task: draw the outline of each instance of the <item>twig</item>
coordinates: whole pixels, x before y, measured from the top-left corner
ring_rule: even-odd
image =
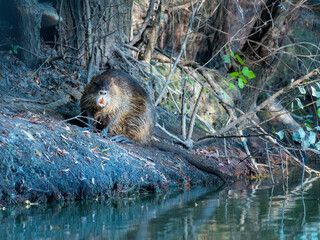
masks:
[[[116,44],[114,44],[113,47],[116,52],[124,59],[122,60],[125,60],[128,65],[132,68],[134,68],[133,64],[129,61],[128,60],[124,53],[121,49],[116,46]]]
[[[208,136],[201,138],[200,138],[196,141],[195,142],[195,143],[200,144],[202,144],[207,141],[211,139],[219,139],[236,138],[241,138],[258,137],[267,136],[267,135],[269,136],[270,134],[251,134],[241,135],[237,134],[239,135],[221,135],[217,136],[217,135],[212,136]]]
[[[63,120],[58,121],[55,123],[62,123],[67,122],[73,120],[77,120],[89,126],[89,124],[81,119],[81,118],[89,120],[96,123],[101,124],[101,122],[97,120],[96,120],[93,118],[81,115],[85,112],[83,112],[81,113],[76,116]]]
[[[141,50],[140,49],[135,47],[128,44],[125,44],[124,42],[123,46],[132,50],[136,51],[137,52],[141,52]]]
[[[182,95],[181,103],[182,107],[181,114],[182,115],[181,122],[181,131],[183,140],[187,139],[186,138],[186,85],[187,79],[185,78],[183,82]]]
[[[192,30],[192,26],[194,21],[195,14],[197,10],[200,0],[198,0],[195,9],[193,5],[192,6],[192,15],[187,33],[177,58],[176,59],[174,64],[168,76],[163,88],[160,93],[155,103],[155,106],[157,106],[162,99],[165,92],[167,88],[170,83],[171,78],[179,62],[179,58],[180,59],[185,48],[190,34]]]
[[[20,98],[16,98],[16,97],[12,100],[14,101],[18,101],[16,102],[20,101],[31,102],[43,104],[48,104],[49,102],[37,100],[26,99]]]
[[[172,134],[163,127],[161,126],[160,126],[157,122],[155,126],[159,128],[169,136],[174,139],[183,144],[185,144],[185,142],[178,137]]]
[[[302,160],[303,166],[303,170],[301,178],[301,183],[302,181],[301,188],[303,192],[304,185],[303,183],[305,168],[304,170],[305,166],[305,163],[303,155],[301,151],[301,149],[299,152]]]
[[[266,142],[266,150],[268,162],[269,171],[270,173],[273,185],[275,184],[272,171],[271,166],[269,155],[268,146],[268,142]]]
[[[138,32],[135,36],[131,41],[131,42],[128,44],[132,46],[134,45],[138,42],[141,37],[142,33],[144,32],[146,28],[149,23],[151,15],[152,12],[154,8],[155,0],[151,0],[146,16],[143,23],[140,28]]]
[[[248,155],[248,156],[250,160],[257,172],[259,177],[261,176],[261,173],[258,167],[256,162],[255,161],[255,160],[251,154],[251,153],[248,147],[247,143],[247,139],[242,137],[241,139],[240,137],[241,140],[247,155]],[[243,134],[243,131],[242,130],[238,130],[239,133],[242,134]]]
[[[317,68],[313,70],[313,71],[299,79],[293,82],[292,84],[285,87],[275,93],[269,98],[256,107],[255,109],[243,115],[239,118],[224,128],[215,133],[216,135],[220,135],[227,132],[228,131],[232,128],[236,126],[242,122],[246,119],[250,118],[252,116],[257,112],[258,112],[279,96],[285,92],[289,90],[293,87],[298,85],[304,81],[305,80],[316,74],[317,74],[320,69],[320,68]]]
[[[283,159],[282,154],[282,148],[280,148],[279,153],[280,151],[281,166],[282,179],[283,183],[283,188],[285,194],[287,187],[284,175],[285,170],[284,167]]]
[[[191,148],[193,147],[193,143],[192,139],[191,139],[194,127],[196,116],[196,114],[199,108],[201,99],[202,99],[202,95],[204,94],[205,88],[203,85],[202,87],[197,100],[192,114],[191,119],[189,126],[188,133],[187,137],[186,142],[187,147]]]

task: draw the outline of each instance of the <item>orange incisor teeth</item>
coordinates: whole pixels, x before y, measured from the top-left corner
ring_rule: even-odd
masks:
[[[104,104],[104,99],[102,97],[99,101],[100,104]]]

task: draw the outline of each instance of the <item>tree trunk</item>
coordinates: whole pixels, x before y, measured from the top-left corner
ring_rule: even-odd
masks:
[[[69,47],[62,49],[66,56],[72,60],[81,60],[84,65],[89,66],[90,60],[94,62],[92,65],[100,68],[104,66],[112,56],[112,45],[118,43],[125,41],[130,36],[131,16],[132,0],[91,0],[87,1],[71,0],[59,0],[58,7],[62,3],[62,29],[60,33],[63,40],[63,45]],[[70,49],[78,49],[76,51]]]
[[[18,29],[18,45],[23,48],[19,53],[19,57],[30,67],[35,66],[40,55],[40,36],[41,20],[42,12],[38,5],[36,0],[14,0],[17,9],[19,14],[17,19]]]
[[[60,54],[67,60],[71,62],[79,61],[82,65],[87,66],[91,65],[100,68],[112,58],[112,45],[122,42],[129,38],[131,25],[131,18],[132,0],[123,0],[119,1],[115,0],[58,0],[52,1],[57,13],[62,16],[62,21],[55,27],[59,28],[57,37],[62,38],[57,43],[60,49]],[[41,41],[40,32],[42,15],[46,13],[37,0],[14,0],[15,6],[18,11],[17,26],[18,24],[18,45],[24,49],[18,52],[22,60],[29,66],[35,66],[41,53],[40,46]]]
[[[250,35],[247,42],[244,46],[242,50],[247,57],[251,58],[253,63],[251,68],[257,77],[253,79],[249,79],[247,83],[253,87],[245,87],[241,92],[244,100],[242,103],[241,109],[245,112],[253,109],[260,93],[267,81],[271,79],[275,73],[278,64],[281,59],[281,52],[275,53],[281,46],[285,38],[283,36],[289,35],[293,28],[296,19],[299,15],[301,11],[301,8],[296,8],[296,5],[288,2],[285,7],[286,10],[282,9],[276,0],[269,0],[262,10],[261,13],[261,18],[258,19],[255,25],[256,27],[254,31]],[[264,26],[257,30],[258,26]],[[271,12],[272,19],[269,17]],[[270,24],[263,24],[263,22],[268,23]]]

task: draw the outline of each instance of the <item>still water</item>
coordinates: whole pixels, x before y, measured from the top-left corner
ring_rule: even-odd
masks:
[[[320,179],[306,179],[304,183],[304,190],[302,195],[301,186],[301,181],[296,183],[290,183],[287,189],[281,184],[273,186],[268,181],[256,182],[250,184],[238,183],[218,189],[211,189],[207,187],[195,187],[190,190],[174,190],[165,194],[122,199],[110,199],[103,201],[94,201],[82,203],[75,203],[53,204],[33,206],[29,208],[10,208],[0,211],[0,239],[111,239],[214,239],[320,239]]]

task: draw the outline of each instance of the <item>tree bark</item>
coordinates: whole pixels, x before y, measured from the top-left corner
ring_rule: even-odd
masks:
[[[259,30],[255,29],[255,34],[252,33],[247,42],[244,46],[242,52],[244,52],[248,58],[254,59],[251,68],[257,77],[253,79],[248,79],[248,84],[254,87],[245,87],[241,92],[244,100],[242,103],[241,109],[245,112],[251,110],[256,106],[256,102],[260,93],[259,89],[263,89],[263,88],[267,81],[271,79],[275,73],[277,64],[278,64],[281,58],[281,52],[275,53],[281,46],[285,36],[289,35],[293,28],[296,19],[302,10],[291,3],[287,3],[286,10],[280,8],[277,1],[273,0],[269,1],[268,9],[265,8],[261,13],[261,18],[257,21],[256,26],[266,25]],[[265,18],[264,10],[268,12],[268,16],[272,15],[272,19]],[[264,22],[269,22],[269,24],[263,24],[260,19],[264,19]]]
[[[119,1],[115,0],[90,0],[86,1],[72,0],[68,1],[63,1],[62,8],[62,17],[63,21],[61,34],[63,39],[63,45],[78,49],[78,51],[76,52],[65,49],[68,58],[75,60],[80,60],[86,67],[89,63],[91,58],[90,53],[94,52],[93,60],[93,65],[100,68],[104,66],[107,61],[111,58],[112,52],[112,44],[119,43],[125,41],[130,35],[132,0],[123,0]],[[95,51],[91,51],[94,46],[97,46]],[[90,20],[87,16],[91,16]],[[89,3],[89,10],[87,6]]]
[[[38,5],[36,0],[14,0],[17,9],[19,13],[17,21],[18,23],[18,45],[23,49],[18,53],[20,58],[25,62],[27,66],[31,67],[35,66],[40,55],[40,36],[41,20],[42,12]]]

